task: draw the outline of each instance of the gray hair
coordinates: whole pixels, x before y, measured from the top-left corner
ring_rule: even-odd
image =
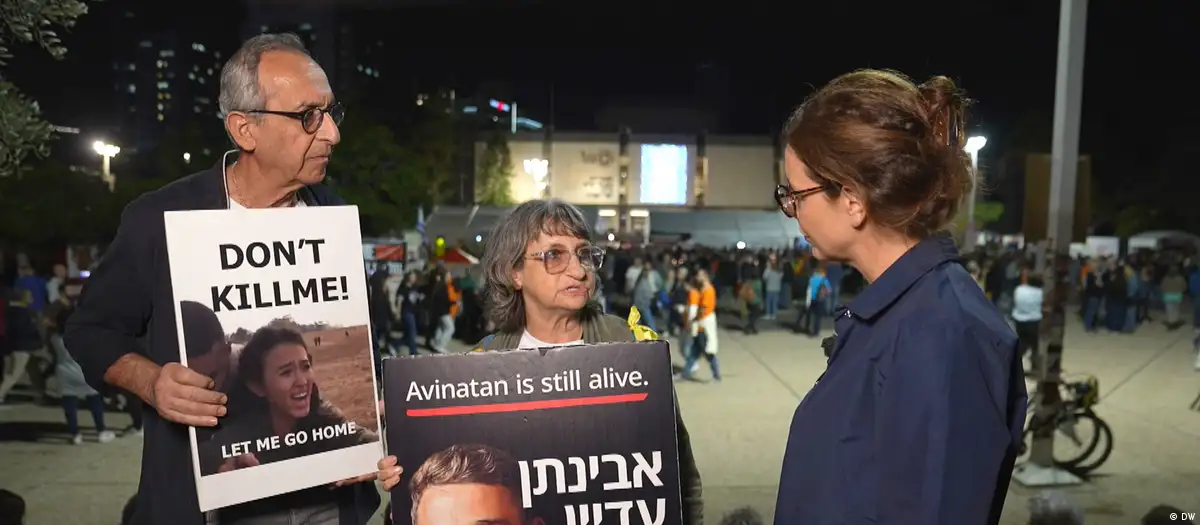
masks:
[[[1028,504],[1030,513],[1030,525],[1084,525],[1084,514],[1073,502],[1062,493],[1053,491],[1043,491],[1033,495],[1029,500]]]
[[[530,200],[518,206],[495,226],[488,238],[481,263],[484,283],[484,294],[488,317],[502,332],[512,332],[525,328],[525,309],[522,294],[516,287],[512,272],[521,269],[526,260],[528,245],[542,235],[561,235],[591,240],[592,232],[582,212],[576,207],[561,200],[552,199],[548,200]]]
[[[291,33],[272,34],[266,33],[248,39],[223,66],[220,78],[219,109],[221,119],[226,118],[231,111],[239,111],[264,109],[266,102],[260,82],[258,69],[263,55],[270,52],[281,51],[298,53],[310,58],[311,56],[298,36]]]

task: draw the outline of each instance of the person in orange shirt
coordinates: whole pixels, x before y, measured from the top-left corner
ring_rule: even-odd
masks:
[[[717,356],[717,319],[716,312],[717,302],[716,291],[709,278],[708,272],[701,268],[689,283],[688,304],[685,327],[685,331],[691,336],[687,357],[681,377],[693,381],[698,359],[703,356],[710,364],[713,381],[720,382],[721,378]]]

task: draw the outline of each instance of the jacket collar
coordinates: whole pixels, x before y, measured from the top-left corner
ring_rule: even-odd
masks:
[[[952,261],[960,261],[959,253],[952,237],[947,234],[939,234],[924,239],[903,255],[894,263],[874,282],[869,284],[862,293],[850,302],[848,309],[853,316],[866,320],[871,320],[892,304],[928,272],[944,263]]]
[[[213,167],[200,173],[199,182],[199,192],[203,201],[203,209],[230,209],[229,193],[226,184],[226,169],[236,163],[239,155],[238,149],[226,151]],[[304,186],[297,193],[299,198],[309,206],[316,206],[320,205],[310,187]]]

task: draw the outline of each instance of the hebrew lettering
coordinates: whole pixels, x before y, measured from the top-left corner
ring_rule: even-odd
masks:
[[[653,486],[660,487],[664,485],[659,475],[662,467],[662,459],[660,451],[655,451],[651,453],[651,462],[647,463],[646,459],[642,453],[634,453],[633,458],[636,464],[633,470],[633,488],[643,488],[643,481],[649,479]]]
[[[614,463],[617,467],[617,481],[611,482],[606,482],[603,486],[604,490],[619,490],[632,488],[632,484],[629,480],[629,474],[626,461],[624,457],[618,454],[606,454],[601,457],[601,461],[605,463]]]

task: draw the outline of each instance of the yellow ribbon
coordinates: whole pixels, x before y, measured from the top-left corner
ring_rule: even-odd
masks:
[[[655,341],[660,339],[656,332],[645,326],[638,324],[641,318],[641,314],[636,307],[631,307],[627,322],[630,329],[634,336],[636,341]]]

